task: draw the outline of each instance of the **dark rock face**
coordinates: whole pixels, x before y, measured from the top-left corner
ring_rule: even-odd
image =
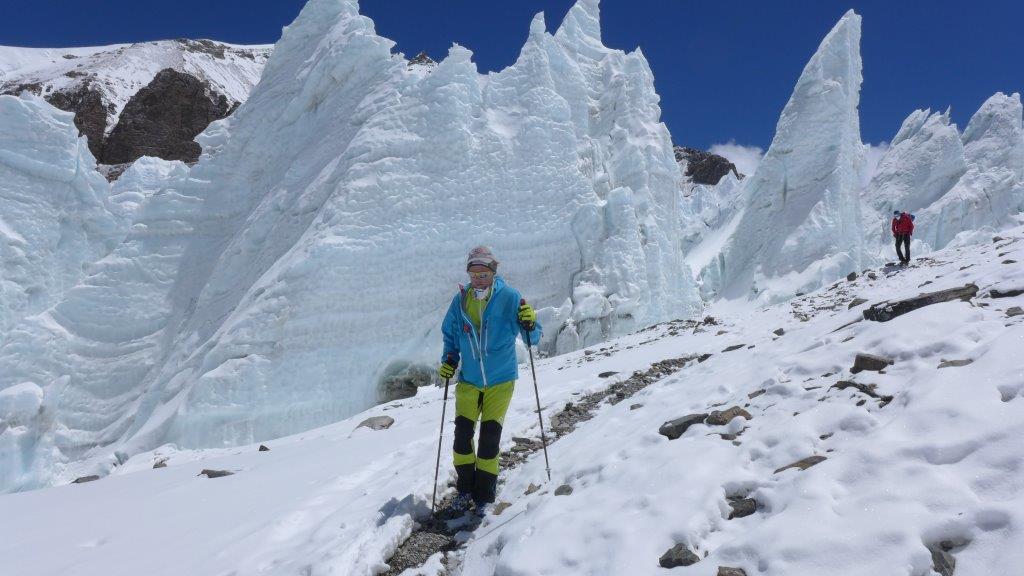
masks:
[[[437,64],[436,62],[428,56],[426,52],[421,51],[416,57],[409,61],[409,66],[418,65],[428,66]]]
[[[727,173],[732,172],[739,178],[743,177],[737,170],[735,165],[723,157],[704,151],[687,147],[675,146],[674,151],[677,162],[687,162],[686,174],[694,183],[709,185],[716,185]]]
[[[100,157],[107,120],[107,112],[99,91],[86,84],[71,92],[55,92],[47,96],[46,100],[56,108],[75,113],[74,122],[80,133],[87,137],[89,149],[96,158]]]
[[[117,124],[111,132],[99,157],[102,164],[118,164],[130,162],[145,155],[194,163],[200,157],[201,147],[193,139],[212,122],[226,117],[233,109],[226,97],[211,92],[205,84],[194,76],[168,68],[159,72],[151,82],[128,101]]]

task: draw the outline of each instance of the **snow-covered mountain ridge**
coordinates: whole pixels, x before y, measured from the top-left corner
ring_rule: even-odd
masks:
[[[205,40],[180,39],[96,47],[72,48],[25,48],[0,46],[0,93],[17,95],[24,91],[39,95],[58,108],[76,113],[75,124],[89,140],[89,148],[101,164],[124,164],[144,155],[194,162],[199,154],[185,145],[212,121],[223,118],[248,97],[272,51],[272,45],[240,46]]]
[[[1024,256],[1024,227],[982,242],[950,247],[918,259],[908,269],[877,269],[791,301],[763,308],[748,302],[722,301],[707,310],[712,322],[672,321],[577,352],[536,362],[544,422],[591,392],[607,390],[657,362],[699,356],[627,397],[600,402],[590,418],[549,446],[553,481],[545,480],[543,455],[537,452],[504,473],[497,500],[511,505],[488,519],[464,548],[434,555],[404,576],[454,574],[640,575],[665,573],[658,561],[672,547],[691,551],[699,561],[674,573],[713,576],[724,566],[749,576],[945,574],[955,562],[955,576],[1014,575],[1023,561],[1024,489],[1018,475],[1024,460],[1018,441],[1024,430],[1024,375],[1017,357],[1024,338]],[[430,386],[416,397],[374,408],[327,427],[266,443],[268,452],[255,447],[185,451],[168,446],[130,458],[98,481],[1,496],[0,551],[12,573],[40,576],[64,574],[71,565],[79,576],[131,574],[380,574],[429,513],[442,390]],[[973,298],[929,305],[884,323],[863,320],[863,310],[883,300],[896,300],[973,283],[979,289]],[[539,439],[532,386],[522,381],[506,419],[502,450],[510,461],[518,445]],[[737,406],[747,412],[723,425],[696,422],[672,441],[658,431],[666,421]],[[879,354],[894,362],[882,371],[850,372],[857,353]],[[394,418],[387,430],[356,426],[374,415]],[[3,402],[29,406],[32,401],[7,391]],[[204,468],[234,473],[217,479],[198,475]],[[443,458],[442,480],[454,477],[449,461]],[[69,468],[65,482],[92,469]],[[569,495],[554,495],[560,485],[572,487]]]

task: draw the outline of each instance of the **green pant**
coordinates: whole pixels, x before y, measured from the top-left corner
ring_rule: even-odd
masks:
[[[456,406],[454,453],[454,463],[457,473],[457,490],[461,493],[471,493],[476,503],[494,502],[499,468],[499,447],[503,421],[514,391],[514,381],[507,381],[484,389],[462,382],[457,383],[455,392]],[[475,425],[478,419],[481,423],[478,449],[474,450]]]

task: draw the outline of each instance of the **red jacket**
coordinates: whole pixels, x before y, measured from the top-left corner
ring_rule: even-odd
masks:
[[[891,226],[893,234],[905,234],[910,235],[913,233],[914,225],[910,215],[904,212],[897,218],[893,218]]]

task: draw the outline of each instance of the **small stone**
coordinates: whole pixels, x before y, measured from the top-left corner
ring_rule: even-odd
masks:
[[[634,404],[630,405],[630,410],[635,410],[640,408],[644,405],[638,403],[636,404]]]
[[[998,236],[994,236],[992,240],[994,244],[1004,240],[1004,238]]]
[[[805,295],[805,293],[803,292],[798,292],[794,295],[797,297],[800,297]]]
[[[775,329],[773,332],[775,335],[780,336],[784,335],[785,332],[783,328],[777,328],[779,329]]]
[[[703,423],[709,414],[692,414],[666,422],[659,428],[659,433],[665,436],[671,440],[675,440],[684,434],[689,427],[695,424]]]
[[[1016,288],[1014,289],[1002,290],[994,289],[990,290],[990,294],[991,298],[998,298],[1013,297],[1018,296],[1024,294],[1024,288]]]
[[[723,411],[712,411],[706,420],[706,424],[718,426],[726,425],[734,418],[741,416],[748,420],[752,420],[752,416],[745,410],[738,406],[734,406]]]
[[[1024,315],[1024,309],[1018,306],[1014,306],[1006,310],[1006,315],[1009,317],[1013,317],[1017,316]]]
[[[894,360],[881,356],[864,353],[857,353],[855,359],[854,364],[851,369],[851,373],[858,373],[865,370],[876,371],[882,370],[888,366],[894,364]]]
[[[1016,260],[1008,259],[1001,262],[1001,263],[1005,265],[1010,264],[1014,264],[1018,262]]]
[[[495,504],[492,510],[494,515],[499,515],[505,510],[511,506],[511,503],[506,502],[502,501]]]
[[[719,330],[715,335],[717,336],[727,334],[727,331],[725,330]]]
[[[530,483],[526,491],[525,490],[524,495],[529,495],[533,493],[538,491],[541,487],[532,483]]]
[[[953,576],[956,564],[954,556],[948,550],[944,550],[941,545],[933,545],[927,546],[932,555],[933,567],[933,571],[942,576]]]
[[[737,344],[728,347],[721,351],[724,352],[728,352],[736,350],[742,348],[746,346],[745,344]]]
[[[847,281],[851,282],[856,280],[858,276],[856,272],[852,272],[846,276]]]
[[[234,472],[226,470],[203,469],[200,473],[200,476],[204,475],[210,478],[217,478],[232,475],[234,474]]]
[[[775,470],[776,474],[791,468],[797,468],[801,470],[805,470],[826,460],[826,456],[817,455],[810,456],[788,465],[779,468]]]
[[[154,463],[153,468],[154,469],[165,468],[167,467],[167,458],[160,458]]]
[[[829,433],[823,434],[819,436],[819,439],[824,440],[828,439],[829,438],[835,433]]]
[[[857,297],[852,300],[848,305],[848,309],[852,309],[853,308],[861,305],[867,302],[867,300],[862,298]]]
[[[384,415],[386,416],[376,416],[368,418],[361,422],[356,428],[363,427],[367,427],[373,430],[381,430],[389,428],[394,422],[394,418]]]
[[[748,399],[752,399],[756,397],[766,393],[766,389],[760,389],[755,391],[748,394]]]
[[[101,477],[97,475],[91,475],[87,476],[81,477],[75,479],[72,483],[75,484],[81,484],[90,482],[98,480]]]
[[[750,498],[733,497],[728,499],[728,503],[732,510],[729,515],[728,519],[731,520],[736,518],[740,518],[752,515],[756,512],[757,503],[754,499]]]
[[[718,571],[716,576],[747,576],[745,571],[741,568],[719,566]]]
[[[607,378],[616,374],[618,374],[618,372],[614,371],[608,371],[598,374],[599,379],[600,378]]]
[[[680,566],[688,566],[696,563],[700,561],[700,557],[685,547],[685,545],[680,543],[675,545],[663,554],[659,561],[659,565],[664,568],[672,568]]]
[[[873,280],[877,279],[877,274],[874,272],[870,272],[866,275],[869,279]]]
[[[258,449],[259,452],[263,452],[270,451],[270,448],[265,445],[261,444]]]
[[[941,359],[938,368],[959,367],[965,366],[973,363],[973,359],[953,360],[949,360]]]
[[[571,486],[567,484],[563,484],[557,488],[554,493],[556,496],[567,495],[572,494],[573,490]]]
[[[697,357],[698,363],[702,363],[711,357],[712,355],[711,353],[701,354],[698,358]]]

